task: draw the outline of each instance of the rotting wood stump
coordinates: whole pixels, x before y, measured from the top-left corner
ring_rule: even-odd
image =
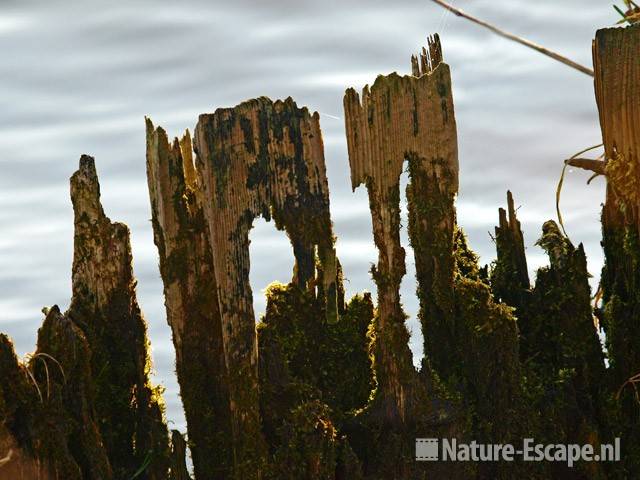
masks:
[[[148,479],[165,478],[168,465],[168,434],[163,418],[158,390],[149,384],[150,364],[146,326],[136,298],[129,230],[125,224],[111,222],[105,215],[100,202],[100,188],[93,158],[82,155],[79,170],[71,177],[71,197],[74,209],[74,251],[72,285],[73,297],[67,315],[82,329],[88,340],[92,356],[91,361],[96,391],[95,405],[98,424],[116,477],[128,476],[146,462]]]
[[[593,53],[595,76],[595,89],[605,154],[606,201],[602,213],[603,246],[606,262],[601,274],[602,306],[598,313],[606,335],[612,381],[610,388],[615,394],[615,404],[620,408],[619,431],[629,459],[634,459],[629,471],[640,472],[640,421],[638,415],[639,408],[635,384],[628,381],[640,373],[640,129],[640,63],[640,23],[628,27],[604,29],[597,32],[593,45]]]
[[[435,35],[419,57],[412,57],[412,75],[402,77],[396,73],[378,77],[371,87],[365,86],[361,97],[352,89],[347,90],[344,99],[346,132],[353,190],[364,183],[368,191],[374,239],[378,252],[378,264],[371,270],[378,292],[378,303],[372,331],[372,350],[377,387],[367,408],[357,417],[349,435],[364,466],[365,478],[416,478],[421,475],[467,478],[473,475],[474,466],[460,464],[444,471],[441,464],[415,463],[412,440],[425,431],[434,436],[466,438],[466,412],[433,372],[432,365],[436,365],[433,344],[428,344],[420,373],[415,370],[408,344],[409,337],[400,300],[400,285],[405,272],[405,252],[400,243],[400,178],[405,162],[408,166],[410,182],[407,188],[410,243],[414,246],[424,339],[442,341],[443,337],[427,337],[427,332],[449,329],[454,307],[453,296],[455,207],[453,203],[458,187],[457,135],[453,107],[449,67],[443,63],[439,39]],[[424,313],[432,308],[447,314],[432,317]]]
[[[293,283],[304,289],[312,287],[316,276],[316,252],[322,266],[323,278],[318,280],[326,295],[328,321],[334,321],[336,314],[336,264],[329,210],[329,198],[323,147],[318,113],[311,115],[306,108],[298,108],[292,99],[275,102],[262,97],[229,109],[218,109],[215,113],[201,115],[195,130],[196,169],[205,201],[205,217],[209,230],[221,317],[223,346],[229,379],[229,390],[235,466],[235,474],[241,478],[258,478],[266,450],[260,425],[257,350],[252,294],[249,279],[249,233],[254,219],[261,215],[268,220],[273,218],[277,228],[287,231],[294,251],[295,263]]]
[[[379,76],[371,88],[365,87],[361,99],[354,89],[347,90],[344,99],[346,131],[353,190],[364,183],[369,193],[374,239],[379,253],[377,266],[371,271],[378,290],[378,310],[376,318],[376,376],[381,395],[388,399],[388,418],[405,420],[413,404],[412,379],[415,372],[408,344],[408,334],[400,301],[400,285],[405,272],[405,252],[400,243],[400,196],[399,179],[406,161],[410,174],[410,184],[407,189],[409,208],[410,238],[416,252],[416,268],[421,290],[421,309],[438,309],[439,316],[426,311],[422,320],[427,352],[434,353],[438,346],[428,344],[432,331],[446,329],[453,311],[452,299],[453,265],[453,231],[455,223],[454,197],[458,189],[457,135],[453,107],[449,67],[443,62],[438,36],[429,39],[429,51],[424,50],[419,59],[412,57],[413,76]],[[436,366],[445,363],[445,358],[431,358]],[[439,252],[421,252],[437,245]],[[433,235],[442,235],[444,241],[437,242]]]
[[[223,345],[221,319],[208,227],[204,213],[202,191],[197,182],[192,154],[191,138],[188,131],[180,141],[176,138],[170,145],[166,132],[161,128],[154,129],[151,120],[147,119],[147,173],[151,204],[154,240],[159,252],[161,274],[163,279],[167,321],[171,327],[176,356],[176,369],[191,445],[191,455],[196,476],[213,480],[230,478],[233,470],[233,457],[230,442],[231,434],[229,384]]]
[[[185,409],[194,451],[194,466],[197,472],[217,478],[260,478],[266,459],[266,445],[263,437],[259,408],[257,349],[253,300],[249,279],[249,232],[256,217],[273,218],[278,229],[285,230],[292,244],[295,260],[292,284],[324,300],[325,321],[335,323],[337,319],[337,265],[329,209],[329,197],[319,116],[297,106],[291,99],[274,102],[262,96],[233,108],[219,109],[213,114],[201,115],[195,131],[195,169],[191,157],[190,138],[169,145],[166,133],[147,122],[147,165],[156,245],[159,249],[168,315],[177,352],[178,375],[185,398]],[[209,411],[215,420],[208,426],[198,425],[203,409]],[[207,328],[208,341],[196,334]],[[193,372],[194,362],[202,366]]]

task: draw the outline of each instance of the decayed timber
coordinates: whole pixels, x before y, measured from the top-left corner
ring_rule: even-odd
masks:
[[[517,327],[511,308],[494,300],[485,269],[479,269],[477,256],[469,249],[463,231],[456,226],[455,196],[458,190],[457,138],[449,69],[443,62],[438,36],[429,39],[429,45],[419,57],[412,57],[413,76],[400,77],[396,74],[378,78],[371,89],[365,88],[361,101],[353,90],[348,90],[345,99],[346,123],[353,189],[364,182],[368,188],[375,241],[379,251],[379,262],[372,272],[378,289],[378,308],[375,325],[374,362],[378,386],[376,396],[386,408],[387,422],[397,420],[419,426],[418,431],[438,431],[461,438],[467,436],[466,426],[470,427],[474,438],[486,441],[512,442],[528,427],[519,427],[526,415],[519,400],[522,396]],[[419,377],[415,377],[399,295],[400,282],[405,272],[404,251],[400,244],[400,201],[399,178],[406,160],[410,179],[407,188],[409,239],[414,250],[421,322],[425,343],[425,355]],[[399,469],[401,449],[397,449],[395,462],[384,463],[373,456],[364,460],[366,468],[374,467],[379,475],[394,475],[398,478],[410,478],[419,470]],[[481,478],[508,478],[510,474],[529,475],[532,469],[494,464],[477,465],[477,475]],[[451,391],[459,394],[470,408],[462,411],[454,402],[439,411],[443,422],[435,422],[425,405],[442,403],[442,398],[451,398]],[[445,475],[451,478],[473,476],[476,472],[449,469]],[[374,445],[379,457],[389,456],[394,449],[383,445]],[[411,438],[412,432],[401,427],[395,431],[402,439]],[[435,389],[434,373],[445,383]],[[511,202],[511,213],[514,229],[518,227]],[[429,469],[428,474],[437,478],[442,472]]]
[[[405,272],[405,252],[400,243],[400,197],[399,180],[404,164],[408,162],[411,180],[407,193],[409,200],[410,234],[412,242],[433,242],[432,234],[437,231],[448,237],[444,244],[445,253],[433,255],[435,262],[421,262],[422,257],[416,256],[416,269],[426,288],[426,295],[437,295],[441,301],[434,305],[448,317],[452,314],[453,248],[453,230],[455,222],[454,198],[458,188],[457,134],[453,108],[449,67],[443,63],[438,36],[429,40],[429,50],[412,59],[413,76],[400,76],[394,73],[385,77],[379,76],[371,88],[365,87],[361,97],[352,89],[347,90],[344,100],[346,129],[353,190],[364,183],[369,193],[374,239],[379,252],[378,263],[373,272],[378,291],[376,376],[383,395],[393,400],[393,407],[389,414],[404,419],[409,409],[412,382],[408,381],[414,370],[399,294],[400,284]]]
[[[527,292],[530,288],[530,284],[523,235],[520,224],[517,218],[512,193],[507,191],[507,210],[499,208],[499,225],[495,227],[495,241],[498,259],[492,272],[491,285],[494,296],[509,305],[517,308],[523,305]]]
[[[637,127],[640,116],[640,98],[637,94],[637,88],[640,81],[640,65],[635,61],[640,50],[640,25],[634,25],[623,29],[617,28],[598,30],[593,46],[593,51],[595,70],[595,90],[599,113],[606,160],[605,172],[607,176],[607,199],[603,221],[607,227],[617,224],[639,224],[638,216],[640,187],[638,183],[640,153],[637,151],[640,144],[640,132]]]
[[[453,204],[458,185],[457,137],[452,99],[449,67],[443,63],[439,38],[431,37],[421,56],[412,58],[412,76],[401,76],[395,73],[378,77],[371,87],[365,86],[361,97],[352,89],[347,90],[344,99],[346,131],[353,190],[364,183],[368,191],[374,239],[379,254],[377,266],[371,269],[378,292],[378,303],[372,330],[372,352],[377,387],[366,409],[357,418],[365,432],[374,432],[363,448],[361,433],[353,432],[355,450],[364,465],[365,478],[421,478],[425,474],[432,478],[468,478],[474,475],[474,466],[461,464],[443,470],[441,465],[416,463],[410,439],[427,432],[435,436],[466,438],[468,422],[467,414],[445,385],[438,381],[432,367],[436,365],[431,347],[426,349],[420,372],[416,371],[408,344],[409,337],[400,300],[400,284],[405,273],[405,252],[400,243],[400,176],[406,161],[410,179],[407,191],[410,242],[414,247],[423,329],[428,325],[429,333],[446,328],[454,313],[453,297],[455,208]],[[450,344],[452,339],[441,336],[428,339]],[[427,315],[427,311],[444,311],[445,315],[434,317]]]
[[[191,137],[187,131],[182,140],[175,139],[171,145],[163,128],[154,129],[153,124],[147,118],[147,170],[155,242],[160,253],[160,269],[164,284],[164,292],[168,323],[171,327],[176,355],[176,370],[191,443],[191,452],[195,474],[201,478],[218,479],[231,478],[233,460],[230,444],[231,430],[228,380],[222,341],[221,319],[210,243],[203,208],[202,191],[197,183],[192,155]]]
[[[605,262],[601,277],[602,298],[601,323],[606,333],[611,375],[613,380],[612,390],[619,391],[615,403],[620,406],[624,421],[620,429],[623,444],[628,445],[626,452],[628,468],[637,473],[640,469],[640,426],[637,397],[631,384],[626,384],[628,379],[640,373],[640,252],[640,115],[640,63],[640,23],[628,27],[598,30],[593,46],[593,53],[595,72],[595,91],[605,152],[605,175],[607,182],[606,202],[602,213],[603,243]]]
[[[229,383],[229,401],[233,443],[234,473],[241,478],[259,477],[266,450],[260,424],[257,370],[257,346],[251,288],[249,282],[249,234],[254,218],[261,215],[267,219],[274,218],[277,227],[287,232],[294,250],[295,264],[293,283],[303,289],[319,287],[326,299],[327,321],[336,321],[336,264],[329,210],[328,187],[318,113],[310,114],[306,108],[298,108],[292,99],[274,102],[263,97],[229,109],[220,109],[212,114],[200,116],[195,135],[196,164],[199,186],[202,190],[205,220],[208,226],[221,316],[223,348]],[[321,265],[321,279],[316,271],[316,257]]]
[[[168,463],[168,433],[164,424],[158,394],[149,383],[150,361],[147,347],[146,326],[136,299],[128,226],[120,223],[112,223],[105,215],[100,202],[100,189],[93,158],[85,155],[80,158],[80,169],[71,177],[71,197],[74,209],[74,251],[72,285],[73,296],[68,315],[83,331],[87,337],[92,356],[91,361],[96,391],[95,409],[100,430],[116,477],[122,478],[135,472],[148,458],[152,459],[147,471],[148,479],[165,479]]]

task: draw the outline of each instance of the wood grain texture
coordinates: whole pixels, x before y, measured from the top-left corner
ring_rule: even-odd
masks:
[[[192,153],[192,144],[189,132],[170,143],[163,128],[154,128],[151,120],[147,119],[147,172],[155,243],[158,248],[160,259],[160,270],[163,281],[167,320],[171,327],[176,355],[176,370],[190,438],[192,442],[191,451],[195,474],[201,477],[215,479],[230,478],[233,467],[233,458],[229,440],[231,435],[228,376],[225,362],[217,288],[207,224],[204,217],[202,191],[197,183]]]
[[[399,179],[406,161],[410,172],[411,182],[407,190],[409,201],[410,235],[412,243],[425,236],[444,235],[444,247],[448,252],[440,263],[437,253],[426,244],[424,251],[416,251],[416,269],[419,277],[428,278],[420,288],[439,288],[436,282],[441,282],[443,290],[451,290],[453,270],[453,231],[455,220],[453,201],[458,189],[457,139],[449,67],[443,62],[438,36],[430,39],[428,48],[418,57],[412,57],[413,76],[401,76],[395,73],[378,77],[372,86],[364,88],[361,96],[353,89],[347,90],[344,99],[346,131],[353,190],[364,183],[369,193],[374,239],[379,252],[378,261],[373,273],[378,290],[378,314],[377,337],[381,355],[376,360],[376,375],[383,394],[393,399],[395,405],[390,408],[389,415],[404,418],[409,408],[411,382],[405,381],[414,371],[400,299],[400,285],[405,272],[405,252],[400,243],[400,198]],[[451,311],[450,301],[446,308]]]
[[[625,454],[625,468],[635,473],[640,471],[640,425],[637,415],[638,406],[634,388],[623,388],[626,382],[640,371],[640,299],[640,129],[640,99],[638,94],[640,87],[640,23],[624,28],[610,28],[597,31],[593,46],[595,76],[595,91],[605,152],[605,164],[604,171],[607,182],[606,200],[602,214],[603,245],[605,262],[601,277],[602,308],[597,311],[602,326],[605,331],[611,381],[615,388],[621,389],[617,403],[625,419],[629,419],[620,429],[623,445],[630,445]]]
[[[229,377],[229,401],[232,425],[235,475],[239,478],[258,478],[266,450],[259,419],[257,369],[257,346],[252,292],[249,281],[249,232],[256,217],[273,218],[277,228],[286,231],[292,244],[295,260],[293,283],[303,289],[310,289],[326,298],[327,321],[335,321],[337,313],[336,262],[329,208],[329,196],[319,115],[298,107],[292,99],[274,102],[264,97],[210,114],[201,115],[195,131],[196,168],[199,187],[202,191],[205,221],[208,225],[220,310],[225,363]],[[321,266],[316,270],[316,258]]]
[[[634,25],[629,27],[604,29],[598,31],[593,44],[593,52],[595,72],[595,90],[606,160],[605,172],[607,173],[607,207],[605,211],[606,222],[638,223],[638,203],[640,199],[640,169],[638,165],[639,160],[640,130],[638,126],[640,119],[640,98],[637,93],[640,86],[640,65],[637,61],[640,51],[640,25]]]
[[[116,477],[132,475],[150,454],[154,454],[147,473],[149,479],[165,478],[168,466],[168,432],[163,418],[160,395],[149,379],[151,366],[148,348],[147,327],[137,300],[129,231],[126,225],[111,221],[105,214],[100,201],[100,187],[93,157],[82,155],[78,169],[71,178],[71,196],[74,212],[74,250],[72,272],[72,300],[67,316],[79,327],[87,338],[91,355],[91,366],[96,388],[95,407],[98,424]]]

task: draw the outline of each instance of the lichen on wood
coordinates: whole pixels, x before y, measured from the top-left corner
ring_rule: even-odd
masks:
[[[255,218],[261,215],[268,220],[274,218],[277,228],[287,231],[296,259],[292,282],[304,289],[314,289],[318,282],[325,292],[327,321],[336,321],[336,264],[329,210],[328,186],[318,114],[298,107],[292,99],[274,102],[264,97],[226,109],[219,109],[213,114],[201,115],[195,131],[196,168],[204,199],[204,214],[208,225],[220,307],[225,360],[229,377],[229,391],[235,465],[235,474],[243,478],[253,478],[260,475],[260,463],[264,462],[266,452],[260,425],[258,406],[257,349],[251,287],[249,283],[249,231]],[[321,261],[323,276],[316,279],[316,257]]]
[[[217,287],[201,189],[197,182],[192,154],[191,138],[188,130],[180,141],[176,138],[170,145],[166,132],[161,128],[154,128],[151,120],[147,119],[147,173],[151,204],[154,240],[159,252],[161,274],[163,279],[167,321],[171,327],[176,355],[176,371],[186,418],[195,475],[212,479],[230,478],[233,470],[233,456],[229,441],[231,434],[229,388],[222,337],[222,328]]]
[[[603,247],[606,262],[601,275],[602,307],[599,311],[602,326],[606,334],[606,342],[612,380],[611,391],[616,392],[614,405],[618,411],[617,431],[626,447],[626,465],[630,472],[640,473],[640,423],[638,415],[639,407],[633,388],[623,388],[628,379],[640,372],[640,252],[640,178],[640,135],[638,129],[640,118],[640,66],[637,60],[640,53],[640,23],[624,28],[611,28],[598,30],[593,45],[593,55],[595,71],[595,92],[605,153],[605,177],[607,181],[606,201],[602,213]]]
[[[291,99],[275,102],[262,98],[231,109],[220,109],[211,115],[202,115],[196,130],[196,170],[191,158],[191,141],[188,135],[170,145],[165,132],[147,121],[147,162],[155,241],[159,251],[168,315],[177,352],[177,370],[185,407],[196,476],[227,478],[254,478],[268,474],[283,461],[267,464],[267,453],[262,431],[268,428],[268,419],[261,418],[255,401],[260,398],[257,377],[255,330],[250,287],[248,283],[248,232],[255,216],[273,217],[278,228],[286,230],[291,240],[296,260],[291,288],[298,291],[314,305],[310,315],[316,315],[309,325],[318,327],[320,332],[339,326],[338,312],[345,312],[343,287],[339,283],[329,212],[328,190],[318,116],[296,106]],[[203,410],[211,412],[212,421],[205,424],[201,421]],[[291,411],[302,406],[292,398]],[[202,368],[192,369],[200,361]]]
[[[353,190],[364,183],[368,190],[375,243],[379,253],[377,266],[371,271],[378,290],[378,306],[375,329],[376,345],[376,376],[380,395],[389,400],[389,417],[404,420],[412,408],[414,366],[408,346],[409,337],[400,301],[400,284],[405,273],[405,252],[400,243],[400,195],[399,180],[404,164],[408,161],[411,181],[408,190],[411,243],[430,242],[428,225],[432,222],[447,228],[453,241],[453,200],[458,188],[457,136],[453,108],[449,67],[443,63],[438,38],[429,40],[429,52],[424,51],[419,62],[415,56],[412,62],[415,76],[400,76],[396,73],[378,77],[371,88],[365,86],[361,97],[352,89],[347,90],[344,99],[346,131]],[[452,244],[441,264],[424,266],[416,255],[416,268],[430,292],[436,292],[443,300],[438,306],[451,314]],[[443,194],[437,198],[428,195],[427,189],[435,189]],[[420,204],[413,199],[420,195]]]
[[[151,369],[145,323],[136,298],[129,233],[126,224],[112,223],[104,213],[100,200],[100,188],[93,158],[83,155],[80,160],[80,169],[71,177],[71,197],[74,209],[74,251],[72,281],[73,298],[67,314],[86,336],[90,347],[92,372],[95,381],[96,395],[95,400],[96,418],[116,477],[132,475],[144,464],[148,464],[144,476],[149,479],[164,479],[168,465],[168,434],[164,422],[160,388],[151,385],[149,379]]]

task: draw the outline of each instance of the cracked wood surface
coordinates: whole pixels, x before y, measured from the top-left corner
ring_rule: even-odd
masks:
[[[228,440],[231,434],[228,378],[222,342],[221,319],[208,227],[204,218],[202,192],[198,185],[193,161],[191,137],[188,130],[183,137],[170,143],[166,133],[161,127],[155,128],[147,118],[147,173],[151,204],[154,241],[159,250],[161,275],[163,280],[167,319],[171,328],[176,355],[176,370],[190,438],[192,442],[191,451],[195,474],[204,478],[219,479],[229,478],[234,464]]]
[[[329,196],[319,115],[298,107],[292,99],[274,102],[264,97],[201,116],[195,131],[196,171],[203,198],[205,220],[208,226],[220,309],[224,357],[229,379],[229,403],[231,415],[235,475],[245,478],[259,478],[266,451],[260,424],[257,373],[257,346],[252,294],[249,279],[249,232],[256,217],[273,218],[277,228],[286,231],[293,247],[295,259],[293,283],[303,289],[310,288],[326,298],[327,321],[334,321],[337,315],[336,262],[329,208]],[[321,268],[316,272],[316,258],[320,261]]]
[[[629,471],[640,472],[640,423],[638,419],[637,392],[632,388],[623,388],[640,370],[640,321],[637,313],[640,309],[640,132],[640,97],[638,93],[640,86],[640,23],[624,28],[611,28],[599,30],[592,45],[595,71],[595,91],[605,152],[605,175],[607,182],[606,200],[602,214],[603,246],[605,262],[601,277],[602,308],[595,310],[605,333],[611,382],[619,391],[616,401],[626,422],[620,429],[621,443],[630,446],[625,464]]]
[[[640,122],[640,98],[638,91],[640,84],[640,65],[637,61],[640,51],[640,23],[626,28],[612,28],[599,30],[593,43],[593,53],[595,72],[595,90],[606,160],[605,172],[607,176],[607,207],[604,211],[603,221],[608,224],[617,223],[635,223],[640,228],[640,219],[638,215],[640,196],[640,174],[639,159],[640,131],[637,126]]]
[[[353,190],[364,183],[369,193],[374,239],[379,252],[378,263],[373,272],[378,291],[378,318],[377,333],[381,357],[376,359],[377,378],[383,393],[393,399],[396,411],[388,412],[392,416],[399,414],[403,419],[408,408],[410,383],[400,381],[414,370],[407,342],[408,334],[404,324],[405,318],[400,302],[400,284],[405,272],[405,252],[400,243],[400,198],[399,179],[406,161],[411,176],[407,194],[409,202],[410,236],[412,243],[423,235],[435,241],[434,236],[445,236],[436,248],[445,248],[444,258],[439,258],[440,253],[427,244],[421,252],[416,251],[416,265],[418,276],[426,279],[421,287],[429,293],[436,288],[445,291],[451,296],[453,268],[453,230],[455,222],[454,198],[458,188],[457,136],[453,105],[449,67],[443,63],[438,36],[429,39],[429,47],[418,57],[412,57],[412,76],[401,76],[395,73],[378,77],[371,87],[366,86],[360,97],[354,89],[347,90],[344,99],[346,131]],[[444,309],[452,310],[451,299]]]
[[[131,475],[151,451],[156,453],[147,471],[148,479],[164,478],[167,470],[168,436],[157,393],[149,383],[150,363],[145,321],[137,301],[136,282],[133,272],[129,228],[122,223],[112,222],[105,214],[100,201],[100,187],[93,157],[82,155],[79,168],[70,179],[71,195],[74,212],[74,250],[72,272],[72,300],[67,314],[81,329],[87,337],[91,354],[91,366],[96,384],[95,408],[102,436],[116,477]]]

